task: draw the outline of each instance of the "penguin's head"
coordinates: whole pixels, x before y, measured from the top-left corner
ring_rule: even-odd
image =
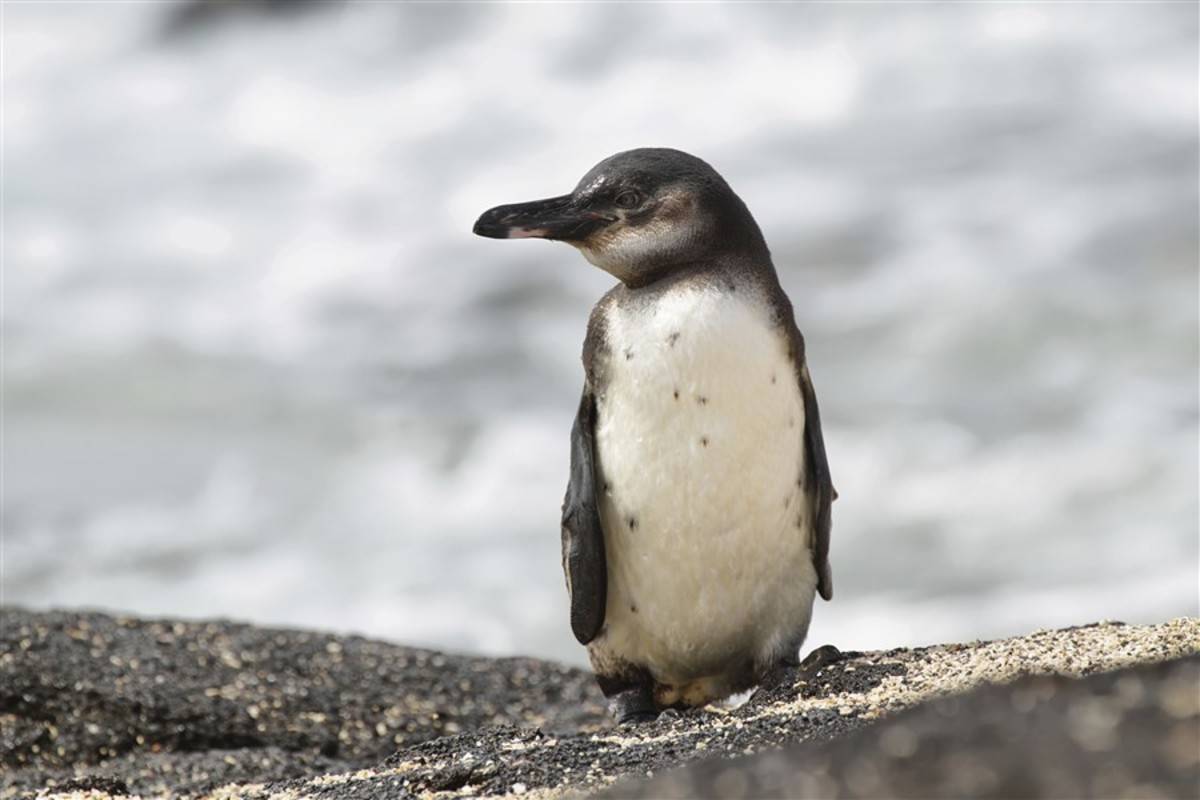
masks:
[[[703,160],[675,149],[643,148],[615,154],[594,166],[569,194],[543,200],[498,206],[487,211],[475,222],[474,233],[491,238],[539,238],[565,241],[579,249],[590,262],[631,286],[646,285],[682,267],[733,254],[767,255],[761,232],[747,208],[718,173]]]

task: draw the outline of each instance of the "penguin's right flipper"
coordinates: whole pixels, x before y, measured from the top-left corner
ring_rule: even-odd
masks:
[[[597,494],[595,444],[596,402],[589,385],[585,385],[571,435],[570,476],[562,511],[562,560],[570,601],[570,621],[573,634],[582,645],[593,640],[604,624],[607,589],[607,572],[604,538],[600,520]]]

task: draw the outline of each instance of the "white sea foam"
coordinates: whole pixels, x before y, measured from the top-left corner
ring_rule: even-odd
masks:
[[[22,5],[5,7],[5,601],[45,605],[86,605],[345,629],[457,649],[583,658],[568,632],[556,530],[586,314],[609,280],[564,246],[473,239],[472,219],[489,205],[562,193],[598,158],[628,146],[671,145],[702,154],[725,174],[761,221],[806,333],[837,487],[833,556],[838,599],[817,608],[811,640],[859,648],[998,634],[1106,617],[1138,621],[1197,611],[1197,259],[1195,13],[1181,6],[936,7],[477,5],[351,4],[282,21],[249,20],[168,42],[156,36],[157,5]]]

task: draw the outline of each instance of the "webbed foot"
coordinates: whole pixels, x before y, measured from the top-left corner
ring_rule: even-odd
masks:
[[[655,705],[650,687],[638,686],[618,692],[609,698],[609,711],[619,725],[633,725],[653,721],[658,718],[659,712]]]
[[[845,654],[832,645],[825,645],[812,651],[798,666],[802,677],[814,675],[822,669],[847,657]]]
[[[800,682],[810,681],[824,668],[849,656],[831,645],[825,645],[813,651],[802,661],[798,658],[798,652],[791,652],[780,658],[776,665],[761,678],[757,689],[748,701],[751,705],[763,702],[774,690],[784,686],[793,686]]]

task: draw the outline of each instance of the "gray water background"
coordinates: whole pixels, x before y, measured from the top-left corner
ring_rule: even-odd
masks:
[[[723,173],[760,220],[806,335],[837,489],[832,557],[838,595],[817,608],[810,643],[866,648],[1002,635],[1111,617],[1137,623],[1197,612],[1198,284],[1197,6],[1185,4],[763,5],[464,5],[334,4],[287,16],[246,14],[167,36],[167,4],[6,4],[4,8],[4,394],[3,601],[37,606],[95,606],[147,614],[213,616],[349,631],[456,650],[583,659],[568,630],[557,531],[586,313],[612,281],[561,244],[487,241],[469,235],[474,216],[493,204],[562,193],[597,159],[630,146],[669,145],[701,154]]]

